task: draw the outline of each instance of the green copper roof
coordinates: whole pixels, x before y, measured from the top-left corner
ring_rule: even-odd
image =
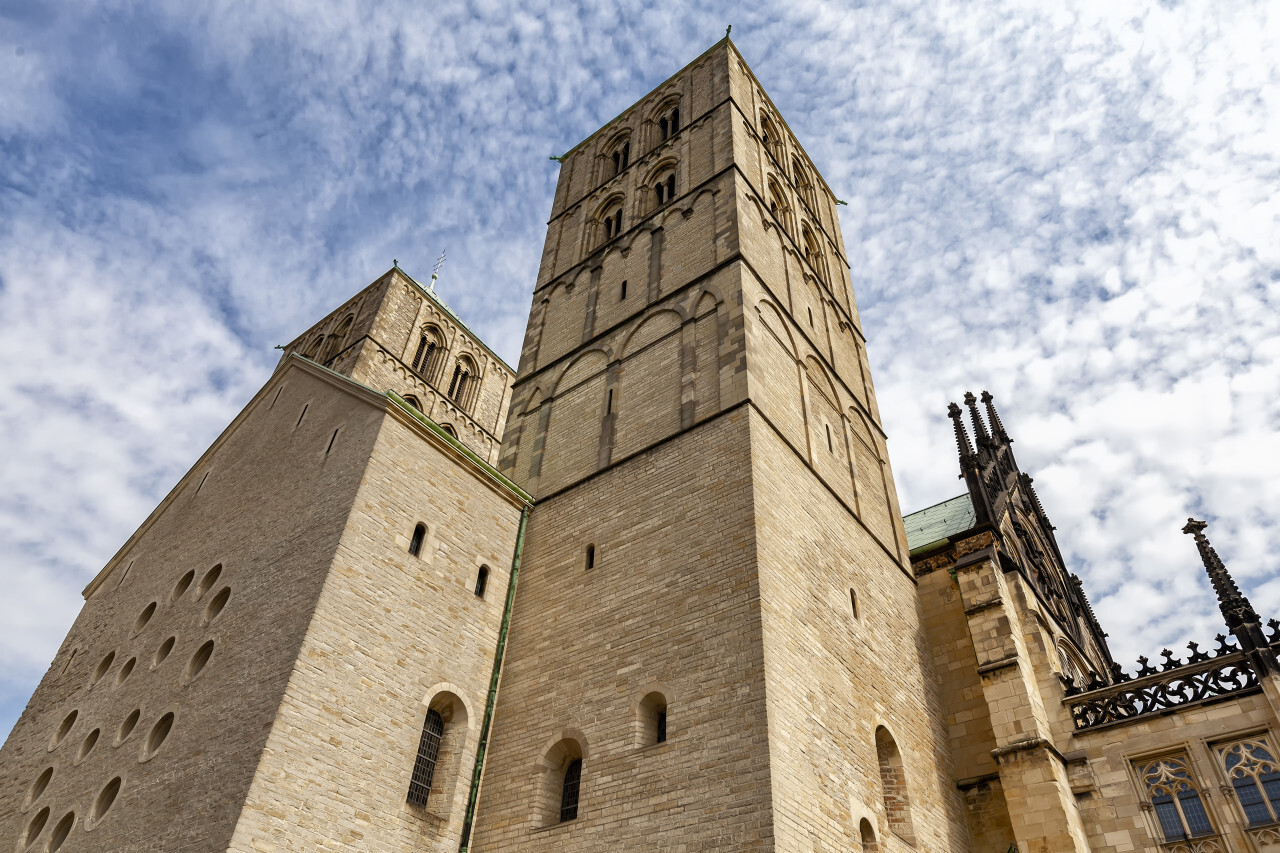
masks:
[[[966,493],[913,513],[904,517],[909,550],[911,554],[926,550],[953,535],[970,529],[976,524],[976,514],[969,497]]]

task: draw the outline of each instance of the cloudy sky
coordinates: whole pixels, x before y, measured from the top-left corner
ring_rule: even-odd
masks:
[[[1280,16],[1267,3],[895,1],[841,5],[807,0],[684,11],[634,2],[216,2],[0,2],[0,503],[0,735],[11,727],[75,616],[86,584],[268,376],[282,344],[392,264],[424,279],[443,247],[449,252],[439,291],[507,360],[516,361],[557,168],[547,155],[562,153],[723,36],[725,26],[838,196],[848,201],[842,221],[904,510],[918,509],[961,492],[945,405],[968,389],[993,391],[1074,569],[1081,573],[1120,661],[1219,632],[1221,625],[1191,540],[1178,532],[1188,514],[1209,519],[1211,538],[1263,615],[1280,614],[1280,310]]]

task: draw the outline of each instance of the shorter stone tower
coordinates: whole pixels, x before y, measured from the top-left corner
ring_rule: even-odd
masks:
[[[496,452],[511,373],[431,294],[394,268],[291,344],[274,375],[86,589],[83,609],[0,754],[0,839],[21,851],[332,850],[334,845],[389,851],[456,850],[470,794],[469,785],[506,604],[513,550],[529,498],[487,462]]]

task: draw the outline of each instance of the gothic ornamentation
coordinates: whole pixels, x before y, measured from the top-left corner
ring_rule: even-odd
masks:
[[[1185,705],[1235,695],[1258,688],[1259,682],[1256,673],[1242,654],[1237,653],[1225,658],[1216,658],[1195,664],[1188,664],[1166,672],[1158,672],[1144,665],[1137,679],[1123,684],[1080,693],[1068,701],[1077,730],[1091,728],[1164,711]]]

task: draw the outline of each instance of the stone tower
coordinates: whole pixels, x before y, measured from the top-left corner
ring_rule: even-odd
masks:
[[[273,376],[84,591],[83,609],[0,754],[0,840],[20,851],[273,851],[347,848],[456,851],[464,820],[480,719],[491,684],[512,556],[528,497],[487,462],[496,456],[512,374],[434,295],[394,268],[291,343]],[[425,720],[434,712],[443,728],[429,790],[406,802]]]
[[[725,39],[564,156],[498,467],[535,496],[471,844],[474,851],[727,850],[969,849],[962,808],[952,781],[938,700],[837,218],[835,198],[731,42]]]

